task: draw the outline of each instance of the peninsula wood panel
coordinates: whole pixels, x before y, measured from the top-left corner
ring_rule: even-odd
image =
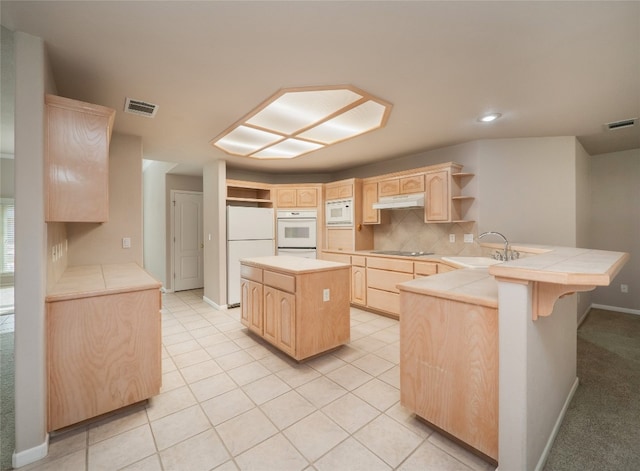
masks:
[[[350,290],[350,267],[346,266],[336,270],[302,274],[297,275],[296,310],[297,331],[296,354],[296,359],[303,359],[334,348],[349,342],[350,336],[350,316],[349,312]],[[329,289],[330,301],[323,301],[323,289]]]
[[[402,292],[401,297],[400,344],[400,375],[401,405],[495,460],[498,456],[498,324],[497,309],[407,292]]]
[[[48,402],[48,431],[56,430],[146,399],[159,393],[161,382],[161,335],[160,298],[158,289],[145,290],[47,303]]]

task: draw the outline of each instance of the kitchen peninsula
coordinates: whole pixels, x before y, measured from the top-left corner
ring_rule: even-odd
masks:
[[[306,359],[347,343],[350,338],[350,308],[349,303],[350,265],[328,261],[288,256],[269,256],[265,257],[246,258],[241,260],[241,322],[253,332],[298,361]]]
[[[56,430],[146,399],[159,393],[161,382],[161,284],[135,263],[121,263],[68,267],[46,296],[47,315],[48,385],[48,431]]]
[[[576,374],[576,297],[565,295],[609,285],[630,256],[625,253],[563,247],[521,246],[513,244],[512,248],[530,256],[480,269],[463,269],[440,276],[417,279],[398,285],[400,292],[401,403],[419,415],[499,463],[500,469],[541,470],[566,410],[578,385]]]

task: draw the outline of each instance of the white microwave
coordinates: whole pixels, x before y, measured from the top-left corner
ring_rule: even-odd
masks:
[[[327,201],[326,204],[325,213],[326,225],[333,226],[353,226],[353,199],[344,199],[342,200],[337,200]]]

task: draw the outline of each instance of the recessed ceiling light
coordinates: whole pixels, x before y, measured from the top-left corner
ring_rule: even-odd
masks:
[[[477,119],[480,122],[488,123],[494,121],[502,116],[501,113],[491,113],[483,115]]]
[[[260,159],[279,159],[294,158],[382,127],[386,124],[391,108],[390,104],[355,87],[346,86],[313,87],[282,89],[211,141],[211,144],[229,154]]]

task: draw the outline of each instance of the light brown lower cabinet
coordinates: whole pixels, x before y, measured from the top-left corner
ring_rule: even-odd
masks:
[[[498,319],[497,308],[471,304],[404,291],[401,295],[400,346],[400,384],[401,404],[409,410],[479,451],[493,460],[498,460]]]
[[[56,430],[146,399],[159,393],[162,375],[161,366],[161,293],[155,288],[120,293],[47,302],[48,413],[48,431]]]
[[[241,322],[252,331],[295,359],[302,360],[347,343],[350,338],[350,312],[349,305],[350,267],[346,264],[333,269],[289,271],[268,265],[252,265],[248,258],[241,263]],[[278,262],[286,257],[269,257]],[[306,264],[317,263],[313,260],[300,262]],[[318,265],[324,263],[318,260]]]
[[[366,271],[366,267],[356,266],[352,266],[351,295],[351,303],[366,306],[367,302],[367,292]]]

